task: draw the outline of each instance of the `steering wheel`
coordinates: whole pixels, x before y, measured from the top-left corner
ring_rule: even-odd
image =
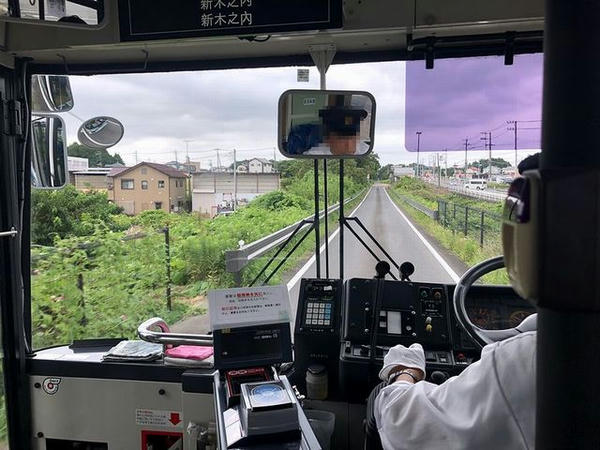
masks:
[[[503,256],[498,256],[482,262],[474,266],[464,273],[457,283],[454,292],[453,301],[454,311],[458,321],[461,326],[465,331],[480,347],[512,337],[527,331],[531,331],[536,329],[537,314],[533,314],[524,319],[517,327],[513,328],[498,330],[486,330],[479,327],[472,323],[467,313],[465,305],[467,294],[473,284],[481,277],[495,270],[505,267]]]

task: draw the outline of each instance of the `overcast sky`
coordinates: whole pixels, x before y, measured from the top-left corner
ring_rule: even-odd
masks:
[[[80,120],[100,115],[114,116],[123,123],[126,132],[122,141],[108,152],[118,152],[128,165],[140,161],[165,162],[176,159],[185,161],[187,139],[190,160],[216,165],[216,148],[221,149],[220,154],[223,164],[232,162],[232,149],[238,149],[238,160],[253,157],[273,157],[277,144],[277,102],[282,92],[288,89],[318,89],[319,77],[316,69],[310,68],[310,83],[297,83],[297,68],[274,68],[200,72],[188,72],[151,74],[107,75],[88,77],[70,76],[76,105],[70,114],[65,115],[70,143],[75,141]],[[327,88],[332,89],[369,91],[375,96],[377,103],[375,150],[383,164],[415,162],[417,156],[405,149],[405,120],[406,64],[401,62],[331,66],[327,78]],[[413,134],[411,127],[418,122],[428,126],[438,122],[440,130],[449,125],[455,135],[462,136],[463,132],[457,132],[457,111],[472,112],[494,123],[504,116],[504,112],[494,115],[488,114],[498,102],[497,98],[487,100],[487,108],[473,110],[470,99],[487,84],[516,77],[500,63],[484,77],[480,70],[472,71],[462,65],[451,85],[440,84],[440,77],[432,76],[436,71],[426,73],[438,88],[435,92],[424,82],[408,84],[419,88],[412,90],[408,98],[411,103],[407,124],[410,138]],[[530,69],[519,72],[517,84],[526,90],[541,90],[541,68],[532,63]],[[447,62],[435,61],[443,79],[451,75]],[[448,157],[449,163],[464,163],[464,152],[455,152]],[[496,151],[494,155],[514,162],[514,151]],[[409,73],[421,79],[423,62],[407,63],[420,66],[416,69],[409,68]],[[469,155],[470,161],[483,157],[486,153],[473,150]],[[520,117],[512,115],[508,118],[526,119],[532,115],[528,108]],[[414,103],[413,90],[424,101]],[[526,107],[535,109],[535,98]],[[428,155],[421,154],[421,161],[427,162]],[[504,71],[502,76],[494,76],[494,71]],[[472,73],[471,79],[465,79],[465,73]],[[441,106],[453,102],[451,109]],[[523,157],[532,151],[522,151]]]

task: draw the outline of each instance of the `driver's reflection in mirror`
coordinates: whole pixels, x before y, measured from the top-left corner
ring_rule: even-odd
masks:
[[[446,449],[450,448],[471,449],[530,449],[535,447],[536,363],[536,344],[537,332],[536,315],[531,315],[520,324],[513,337],[483,347],[480,360],[472,364],[459,375],[451,378],[439,385],[426,381],[426,362],[423,348],[417,343],[407,348],[401,345],[392,348],[385,357],[380,377],[384,382],[375,388],[369,397],[367,439],[380,438],[383,449]],[[528,158],[519,167],[521,174],[525,166],[530,170],[535,158]]]
[[[367,153],[369,149],[369,142],[361,138],[361,127],[368,114],[367,108],[356,104],[362,102],[358,96],[330,95],[328,99],[328,105],[318,111],[319,123],[306,123],[295,125],[291,128],[287,141],[287,151],[293,155],[325,155],[342,156],[361,155]]]

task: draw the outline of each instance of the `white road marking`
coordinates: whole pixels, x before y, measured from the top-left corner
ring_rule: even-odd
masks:
[[[432,255],[444,269],[453,280],[455,283],[459,281],[460,277],[453,270],[450,266],[444,259],[427,240],[417,229],[412,223],[393,201],[389,195],[386,189],[383,189],[386,195],[396,210],[407,223],[412,230],[419,238]]]
[[[291,291],[304,275],[317,260],[314,254],[306,263],[294,276],[287,284],[288,291]],[[350,214],[350,216],[354,216],[356,212],[363,204],[372,191],[372,186],[363,199],[359,204]],[[339,233],[339,226],[330,236],[328,240],[329,244],[332,242]],[[325,243],[320,248],[320,255],[325,251]]]

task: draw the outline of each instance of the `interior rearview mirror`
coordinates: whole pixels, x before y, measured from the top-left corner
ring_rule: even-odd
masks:
[[[65,185],[68,180],[67,151],[67,144],[66,127],[61,117],[50,115],[45,116],[32,117],[31,130],[31,149],[32,153],[31,158],[31,182],[33,187],[38,188],[59,188]]]
[[[109,148],[115,145],[120,141],[124,134],[124,128],[120,121],[111,117],[95,117],[84,122],[80,127],[78,131],[78,139],[81,144],[94,149],[104,149]]]
[[[47,113],[68,112],[73,108],[74,104],[70,83],[68,76],[42,75],[33,75],[31,87],[32,89],[32,113]]]
[[[374,139],[376,103],[374,98],[369,92],[353,91],[290,90],[283,93],[279,100],[278,123],[278,140],[280,152],[288,158],[357,158],[368,154],[373,150]]]

